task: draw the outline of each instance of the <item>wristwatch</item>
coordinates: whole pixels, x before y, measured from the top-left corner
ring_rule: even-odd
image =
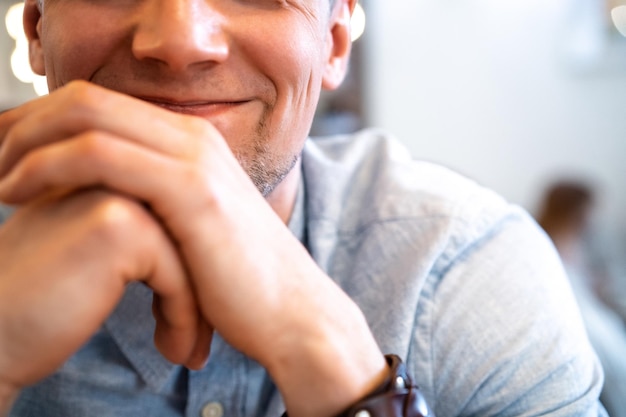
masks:
[[[434,413],[430,409],[420,390],[414,383],[406,371],[406,367],[399,356],[392,353],[384,356],[390,369],[389,377],[370,394],[335,417],[435,417]],[[287,412],[281,417],[288,417]]]

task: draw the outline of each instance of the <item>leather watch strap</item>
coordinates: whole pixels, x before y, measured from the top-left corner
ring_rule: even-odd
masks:
[[[390,375],[378,388],[365,398],[352,406],[337,417],[434,417],[423,396],[407,372],[406,367],[398,355],[385,355],[385,357],[390,368]]]
[[[399,356],[391,354],[385,356],[390,369],[389,375],[381,385],[366,397],[342,412],[336,417],[434,417],[434,413],[430,409],[422,394],[406,371],[406,367]],[[282,417],[288,417],[286,412]]]

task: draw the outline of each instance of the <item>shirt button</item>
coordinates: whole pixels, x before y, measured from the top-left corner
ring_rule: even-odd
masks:
[[[224,413],[224,411],[222,405],[218,402],[210,402],[206,404],[205,404],[203,408],[202,407],[201,416],[204,417],[222,417]]]

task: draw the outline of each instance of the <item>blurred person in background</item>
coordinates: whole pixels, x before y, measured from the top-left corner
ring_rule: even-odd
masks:
[[[626,328],[619,315],[603,302],[598,293],[598,288],[602,286],[606,269],[598,260],[602,259],[598,254],[602,247],[591,247],[592,221],[595,205],[595,197],[592,187],[580,181],[573,180],[569,181],[563,180],[554,183],[548,187],[542,200],[537,216],[537,220],[551,238],[561,257],[579,305],[590,340],[600,359],[605,371],[605,384],[600,397],[611,417],[626,417]]]

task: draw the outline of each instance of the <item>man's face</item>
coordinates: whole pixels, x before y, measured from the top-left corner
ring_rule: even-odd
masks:
[[[297,159],[310,127],[321,87],[335,88],[342,79],[349,50],[347,19],[349,0],[338,1],[331,14],[329,0],[46,0],[40,17],[35,0],[27,0],[26,32],[30,35],[31,59],[35,71],[47,75],[50,91],[76,79],[83,79],[143,99],[174,111],[204,117],[216,126],[260,190],[267,195],[289,171]]]

